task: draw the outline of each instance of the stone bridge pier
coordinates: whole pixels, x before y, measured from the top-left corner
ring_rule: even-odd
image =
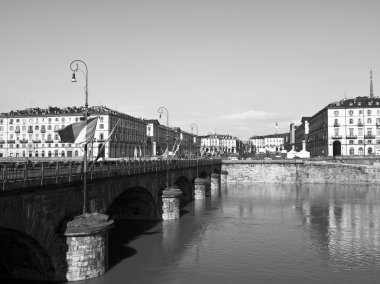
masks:
[[[113,219],[156,220],[167,220],[179,218],[180,208],[197,197],[197,171],[200,179],[205,179],[209,185],[211,175],[221,173],[221,162],[212,162],[200,164],[198,169],[194,167],[175,165],[170,167],[169,178],[169,191],[166,187],[166,170],[152,167],[152,170],[135,172],[128,171],[129,174],[112,172],[108,169],[107,176],[101,176],[88,181],[88,206],[91,218],[82,215],[83,201],[82,181],[66,182],[50,185],[20,188],[0,192],[0,279],[23,279],[41,281],[69,281],[86,279],[96,277],[106,272],[108,265],[108,231],[113,225]]]

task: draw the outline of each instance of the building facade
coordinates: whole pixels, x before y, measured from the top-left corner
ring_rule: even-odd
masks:
[[[364,156],[380,154],[380,98],[372,96],[351,98],[332,103],[324,108],[311,118],[309,123],[310,129],[308,147],[312,156]]]
[[[207,153],[212,155],[237,154],[235,155],[242,153],[244,150],[244,143],[239,139],[230,135],[212,134],[201,137],[201,153]]]
[[[84,107],[72,107],[62,108],[50,107],[46,109],[34,108],[3,113],[0,116],[0,157],[46,157],[79,158],[83,157],[83,145],[64,143],[61,142],[57,131],[62,128],[70,124],[84,120]],[[98,117],[98,120],[93,141],[89,147],[88,151],[89,159],[93,158],[97,156],[104,143],[107,144],[103,147],[102,154],[103,158],[130,158],[144,155],[146,146],[146,125],[144,121],[133,117],[107,108],[103,106],[89,107],[89,117]],[[111,137],[109,136],[117,121],[118,123]]]
[[[289,139],[289,135],[285,133],[281,133],[283,134],[274,134],[258,136],[254,136],[250,138],[250,140],[252,144],[256,149],[256,153],[264,153],[268,151],[271,152],[278,152],[283,150],[284,148],[284,143]]]

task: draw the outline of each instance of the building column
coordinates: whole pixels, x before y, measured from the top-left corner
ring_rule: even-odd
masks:
[[[174,185],[164,189],[162,193],[162,218],[164,221],[169,220],[179,219],[180,215],[180,202],[179,197],[180,197],[182,193],[179,188],[175,185]]]
[[[66,239],[67,250],[66,255],[67,266],[66,277],[67,281],[73,281],[89,279],[103,275],[108,270],[108,231],[113,225],[113,220],[110,220],[107,215],[96,213],[91,213],[78,216],[68,223],[64,235]]]

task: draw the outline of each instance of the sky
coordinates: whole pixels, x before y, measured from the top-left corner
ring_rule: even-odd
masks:
[[[301,116],[311,116],[330,103],[341,99],[369,95],[369,74],[372,67],[375,97],[380,83],[380,1],[376,0],[228,0],[136,0],[104,1],[90,0],[40,1],[0,0],[0,113],[32,107],[45,108],[49,106],[63,107],[85,105],[85,77],[81,74],[77,75],[77,83],[71,83],[70,63],[78,58],[88,65],[89,106],[100,105],[137,117],[159,119],[158,107],[165,106],[169,112],[169,125],[191,132],[190,123],[197,123],[199,136],[210,133],[229,134],[244,140],[254,135],[273,134],[278,121],[278,132],[288,132],[290,123],[300,124]],[[167,124],[164,116],[160,123]]]

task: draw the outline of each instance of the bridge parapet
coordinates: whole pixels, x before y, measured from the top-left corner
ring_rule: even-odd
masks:
[[[26,188],[66,183],[78,182],[83,180],[83,166],[79,163],[75,163],[57,164],[42,164],[37,168],[28,167],[26,164],[21,167],[11,167],[3,166],[1,170],[0,181],[3,191],[22,188]],[[124,176],[149,173],[166,171],[167,169],[174,170],[196,167],[211,166],[217,164],[221,164],[221,160],[217,159],[196,159],[176,160],[172,159],[168,164],[166,160],[144,161],[146,160],[136,161],[100,162],[88,167],[87,178],[91,180],[101,179],[120,176]]]

